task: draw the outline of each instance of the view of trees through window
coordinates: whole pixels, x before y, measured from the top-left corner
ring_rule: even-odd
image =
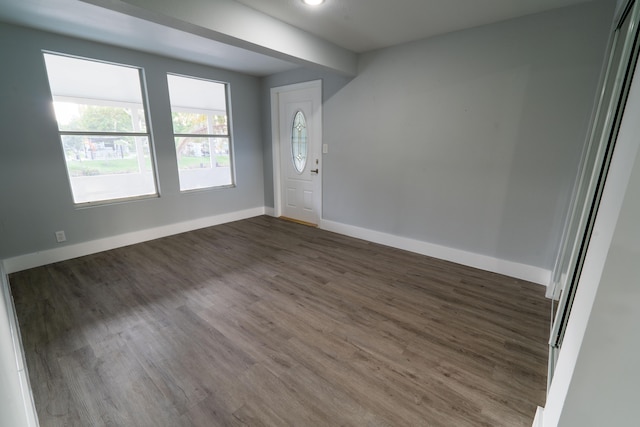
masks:
[[[77,203],[99,202],[157,194],[150,142],[142,96],[140,69],[59,55],[44,53],[61,141],[74,200]]]
[[[131,66],[115,64],[45,52],[44,56],[62,148],[74,202],[80,204],[158,195],[153,157],[154,152],[144,102],[142,69]],[[228,84],[197,78],[167,74],[167,80],[171,105],[173,132],[181,191],[228,186],[233,186],[233,167],[229,118],[227,103]]]
[[[231,164],[230,139],[226,99],[226,85],[222,83],[168,74],[168,79],[172,113],[172,119],[181,191],[215,187],[228,186],[233,184]]]
[[[62,135],[62,142],[69,173],[71,177],[82,176],[91,176],[111,174],[138,173],[142,169],[151,170],[148,141],[147,137],[138,137],[122,135],[115,136],[109,135]],[[139,110],[134,113],[132,109],[103,106],[77,104],[66,102],[55,102],[54,104],[58,117],[66,117],[67,121],[58,120],[61,130],[78,131],[85,129],[108,133],[113,130],[124,132],[145,131],[145,122],[138,120],[137,126],[134,126],[134,119],[144,116],[143,111]],[[138,155],[137,143],[141,146],[142,159]],[[69,116],[69,111],[76,111],[73,115]]]
[[[228,146],[226,138],[203,138],[184,136],[176,138],[176,148],[178,155],[178,161],[179,169],[184,170],[202,167],[203,158],[206,158],[207,163],[216,165],[220,167],[229,167],[229,157]],[[191,135],[196,134],[213,134],[226,135],[228,132],[226,116],[198,114],[174,111],[172,115],[174,130],[175,134]]]

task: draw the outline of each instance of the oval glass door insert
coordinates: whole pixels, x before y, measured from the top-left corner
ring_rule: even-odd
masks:
[[[293,121],[291,140],[292,156],[293,163],[295,168],[298,173],[302,173],[305,168],[307,160],[308,144],[308,138],[306,120],[303,112],[299,110],[295,115]]]

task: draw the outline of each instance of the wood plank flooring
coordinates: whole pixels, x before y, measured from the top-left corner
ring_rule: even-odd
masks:
[[[271,218],[258,217],[105,252],[10,275],[37,412],[42,426],[521,426],[531,426],[536,407],[544,404],[549,307],[541,286]]]

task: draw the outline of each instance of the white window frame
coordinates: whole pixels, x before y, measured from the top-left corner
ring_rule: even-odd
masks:
[[[132,114],[137,114],[138,109],[141,109],[146,127],[146,131],[139,128],[139,120],[132,119],[133,132],[99,131],[79,131],[61,130],[58,124],[58,131],[60,145],[65,161],[65,167],[73,200],[76,207],[84,207],[97,206],[145,199],[156,198],[160,197],[156,159],[148,107],[147,94],[143,68],[137,66],[72,55],[58,52],[43,50],[42,54],[54,55],[132,69],[136,70],[138,74],[142,100],[140,104],[132,102],[76,97],[51,94],[52,102],[69,102],[88,105],[98,106],[131,108]],[[131,137],[142,137],[147,138],[154,193],[104,199],[100,200],[77,202],[73,188],[71,172],[67,163],[66,155],[62,136]],[[144,160],[143,151],[136,138],[136,149],[139,167]]]
[[[213,128],[214,116],[223,114],[227,119],[227,134],[199,133],[173,133],[173,138],[178,172],[180,172],[180,168],[179,164],[180,154],[175,143],[176,138],[214,138],[227,139],[228,143],[230,176],[231,183],[222,185],[213,185],[205,187],[186,189],[181,189],[181,184],[179,181],[180,193],[188,192],[205,191],[215,189],[224,189],[236,187],[235,167],[233,143],[232,132],[232,119],[230,97],[230,84],[226,82],[194,76],[169,72],[166,77],[173,76],[189,79],[200,80],[206,82],[220,84],[224,86],[225,100],[225,111],[220,110],[179,107],[174,108],[170,100],[170,107],[171,113],[178,112],[201,114],[206,116],[209,130]],[[210,149],[210,159],[213,169],[214,155]],[[172,130],[174,131],[172,121]]]

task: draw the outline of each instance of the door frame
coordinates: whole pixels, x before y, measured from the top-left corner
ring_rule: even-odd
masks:
[[[274,206],[274,216],[278,217],[282,216],[282,208],[283,198],[281,190],[281,165],[280,125],[279,96],[283,93],[297,90],[308,89],[315,89],[319,90],[320,108],[322,108],[322,80],[314,80],[301,83],[282,86],[271,88],[271,107],[272,151]],[[322,122],[321,116],[320,125],[318,130],[319,142],[319,156],[320,162],[318,166],[321,171],[318,178],[320,181],[318,186],[319,190],[317,197],[319,201],[318,212],[318,227],[322,219],[322,208],[323,198],[322,194],[323,184],[323,174],[324,172],[322,158],[323,154],[322,149],[323,145]]]

